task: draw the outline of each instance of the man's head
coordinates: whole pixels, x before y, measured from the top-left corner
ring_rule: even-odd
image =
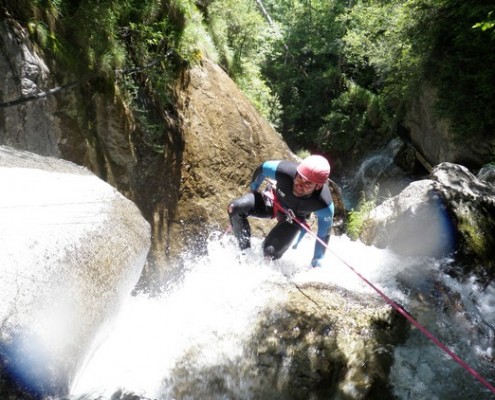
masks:
[[[293,190],[294,195],[300,197],[311,194],[315,190],[321,189],[322,186],[326,183],[330,173],[330,166],[327,160],[323,156],[317,155],[311,155],[306,158],[298,165],[296,177],[294,181]]]

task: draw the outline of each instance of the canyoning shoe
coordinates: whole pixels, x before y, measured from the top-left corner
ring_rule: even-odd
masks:
[[[237,260],[239,264],[246,264],[253,260],[254,258],[254,253],[252,249],[252,248],[249,247],[240,251],[240,253],[236,255],[236,260]]]
[[[321,259],[314,258],[311,262],[311,266],[314,268],[316,267],[320,267],[322,266]]]

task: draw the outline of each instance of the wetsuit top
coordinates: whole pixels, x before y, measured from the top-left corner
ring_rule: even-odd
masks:
[[[307,219],[313,211],[316,214],[318,223],[317,235],[324,243],[328,243],[334,215],[334,205],[328,183],[325,183],[320,190],[315,190],[312,194],[302,197],[298,197],[293,194],[293,183],[296,176],[298,163],[289,161],[267,161],[260,165],[255,171],[249,188],[254,191],[258,190],[265,178],[270,178],[276,180],[276,195],[279,202],[286,210],[292,210],[296,217]],[[326,248],[318,241],[315,242],[314,260],[323,258]]]

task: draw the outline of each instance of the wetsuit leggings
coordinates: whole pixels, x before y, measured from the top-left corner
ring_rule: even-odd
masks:
[[[273,210],[272,206],[266,203],[262,195],[258,192],[248,193],[230,203],[231,209],[229,216],[233,231],[236,238],[241,249],[245,249],[251,247],[251,230],[248,217],[269,218],[273,218]],[[284,254],[300,230],[300,226],[296,223],[291,222],[281,218],[268,234],[263,243],[263,249],[264,255],[273,259],[278,259]]]

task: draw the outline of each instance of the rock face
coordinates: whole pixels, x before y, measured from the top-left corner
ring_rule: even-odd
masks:
[[[354,399],[394,399],[388,384],[388,376],[393,360],[393,348],[404,339],[408,328],[406,320],[393,310],[375,297],[348,292],[340,288],[321,285],[307,284],[293,288],[286,303],[266,311],[265,317],[260,324],[252,344],[261,380],[259,398],[280,399],[327,399],[331,398]]]
[[[200,364],[206,350],[196,347],[188,351],[184,359],[177,363],[172,375],[162,382],[167,398],[191,398],[198,399],[213,398],[264,399],[276,400],[299,399],[352,399],[356,400],[373,399],[394,400],[388,378],[393,359],[394,347],[406,338],[409,327],[406,320],[388,306],[372,295],[352,293],[338,287],[312,283],[305,283],[296,285],[279,283],[269,292],[276,297],[268,304],[259,306],[252,330],[244,343],[237,345],[243,349],[237,358],[219,361],[205,368]]]
[[[421,156],[425,158],[428,163],[432,165],[436,165],[444,162],[450,162],[465,165],[471,168],[478,168],[487,163],[492,161],[495,157],[495,140],[479,141],[472,140],[469,138],[462,141],[455,140],[449,121],[439,118],[435,113],[435,104],[437,100],[437,96],[434,88],[427,83],[424,83],[419,91],[415,100],[409,105],[404,123],[409,131],[410,139],[412,143]]]
[[[100,335],[104,336],[104,329],[136,284],[143,268],[150,245],[150,227],[133,203],[84,168],[63,160],[45,157],[0,146],[0,183],[2,190],[0,201],[0,253],[2,257],[0,268],[1,285],[0,296],[0,353],[2,365],[15,380],[35,393],[66,394],[76,371],[86,358],[90,346]],[[0,371],[0,384],[4,377],[4,371]]]
[[[50,72],[45,62],[30,46],[26,33],[19,29],[13,29],[3,18],[0,22],[0,34],[2,46],[2,51],[0,55],[0,68],[1,74],[0,83],[1,103],[15,100],[22,96],[27,97],[40,93],[43,87],[52,87],[56,85],[51,77]],[[54,118],[39,118],[39,115],[55,115],[57,105],[52,97],[39,102],[27,102],[21,106],[4,107],[0,108],[0,144],[15,144],[19,147],[43,155],[62,156],[57,146],[61,138],[54,129]]]
[[[183,133],[184,147],[182,162],[180,187],[176,214],[169,227],[170,236],[177,239],[177,243],[171,243],[175,254],[186,247],[201,251],[202,243],[212,229],[224,230],[228,227],[227,206],[232,200],[249,190],[248,186],[254,170],[261,162],[271,159],[294,159],[293,155],[278,133],[263,119],[245,96],[217,65],[205,60],[200,65],[193,68],[186,73],[178,90],[178,109],[180,120],[180,129]]]
[[[118,95],[98,92],[81,83],[40,99],[8,105],[12,101],[38,95],[60,84],[34,48],[30,46],[24,31],[12,21],[0,21],[0,34],[4,42],[4,51],[0,55],[0,104],[0,143],[39,154],[62,158],[86,167],[118,190],[137,205],[152,227],[152,245],[147,268],[154,272],[162,270],[182,252],[185,246],[200,250],[209,229],[225,229],[228,224],[226,209],[229,201],[247,190],[247,184],[255,167],[266,159],[292,158],[292,154],[278,133],[261,117],[245,96],[219,67],[206,60],[184,73],[176,87],[176,110],[154,110],[157,125],[163,126],[164,130],[151,143],[145,131]],[[65,81],[77,81],[76,77],[66,76]],[[147,104],[153,108],[153,99],[147,99]]]
[[[134,148],[129,135],[134,129],[132,116],[122,100],[115,96],[92,90],[86,82],[78,81],[78,77],[64,76],[64,85],[55,78],[56,71],[51,70],[38,50],[30,44],[27,33],[11,19],[5,19],[0,22],[0,34],[3,46],[0,56],[0,145],[5,145],[32,152],[41,155],[62,158],[84,166],[119,190],[123,194],[132,199],[133,195],[131,179],[137,162]],[[53,90],[55,94],[49,95],[48,90]]]
[[[478,274],[493,277],[494,273],[495,245],[495,219],[495,189],[492,183],[478,179],[463,166],[450,163],[442,163],[434,168],[429,179],[413,182],[398,195],[386,201],[372,211],[362,235],[363,242],[381,247],[389,247],[398,253],[408,255],[441,257],[455,252],[470,268],[474,268]],[[481,176],[490,177],[488,167]]]

